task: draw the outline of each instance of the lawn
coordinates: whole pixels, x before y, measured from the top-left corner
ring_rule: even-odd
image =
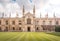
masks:
[[[0,32],[0,41],[60,41],[60,33],[58,32],[51,33],[39,32]]]

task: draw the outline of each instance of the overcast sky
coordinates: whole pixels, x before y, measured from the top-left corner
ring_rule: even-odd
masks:
[[[60,17],[60,0],[0,0],[0,17],[1,17],[3,12],[6,14],[4,15],[8,17],[11,12],[11,17],[15,17],[17,12],[18,13],[20,18],[22,15],[22,7],[24,4],[26,12],[25,13],[29,12],[34,13],[32,12],[33,8],[34,4],[35,5],[36,11],[36,17],[39,17],[40,13],[42,14],[42,17],[46,17],[44,16],[48,13],[49,18],[50,17],[53,17],[54,12],[56,16],[59,17]]]

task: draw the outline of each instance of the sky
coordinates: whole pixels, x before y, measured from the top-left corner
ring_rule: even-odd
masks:
[[[19,17],[22,17],[22,8],[23,4],[25,8],[25,13],[30,12],[33,14],[33,10],[32,12],[33,8],[33,7],[35,4],[36,14],[35,16],[38,17],[40,17],[40,13],[42,17],[45,17],[48,12],[48,16],[51,17],[53,17],[54,12],[55,14],[55,16],[60,18],[60,0],[0,0],[0,17],[2,17],[2,13],[4,12],[5,16],[3,17],[9,17],[10,13],[11,15],[11,17],[16,17],[16,13],[18,13]]]

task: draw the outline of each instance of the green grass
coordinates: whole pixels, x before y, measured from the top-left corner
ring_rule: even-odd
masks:
[[[49,33],[41,32],[0,32],[0,41],[60,41],[60,32]]]

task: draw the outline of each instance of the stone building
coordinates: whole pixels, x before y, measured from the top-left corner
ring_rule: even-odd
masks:
[[[49,32],[54,31],[55,31],[55,25],[60,25],[60,18],[56,18],[54,14],[54,18],[48,18],[48,16],[47,14],[45,18],[41,18],[40,16],[40,18],[36,18],[35,15],[35,5],[33,9],[33,14],[32,14],[29,12],[28,11],[25,15],[25,10],[23,5],[23,9],[22,12],[23,16],[20,18],[19,18],[17,13],[15,18],[8,17],[10,18],[3,18],[5,17],[0,18],[0,31],[10,31],[8,32],[12,31],[13,33],[13,31],[22,32],[40,32],[45,31],[43,32],[51,31]],[[4,16],[4,13],[3,14]],[[10,16],[11,16],[11,15],[10,14]]]

